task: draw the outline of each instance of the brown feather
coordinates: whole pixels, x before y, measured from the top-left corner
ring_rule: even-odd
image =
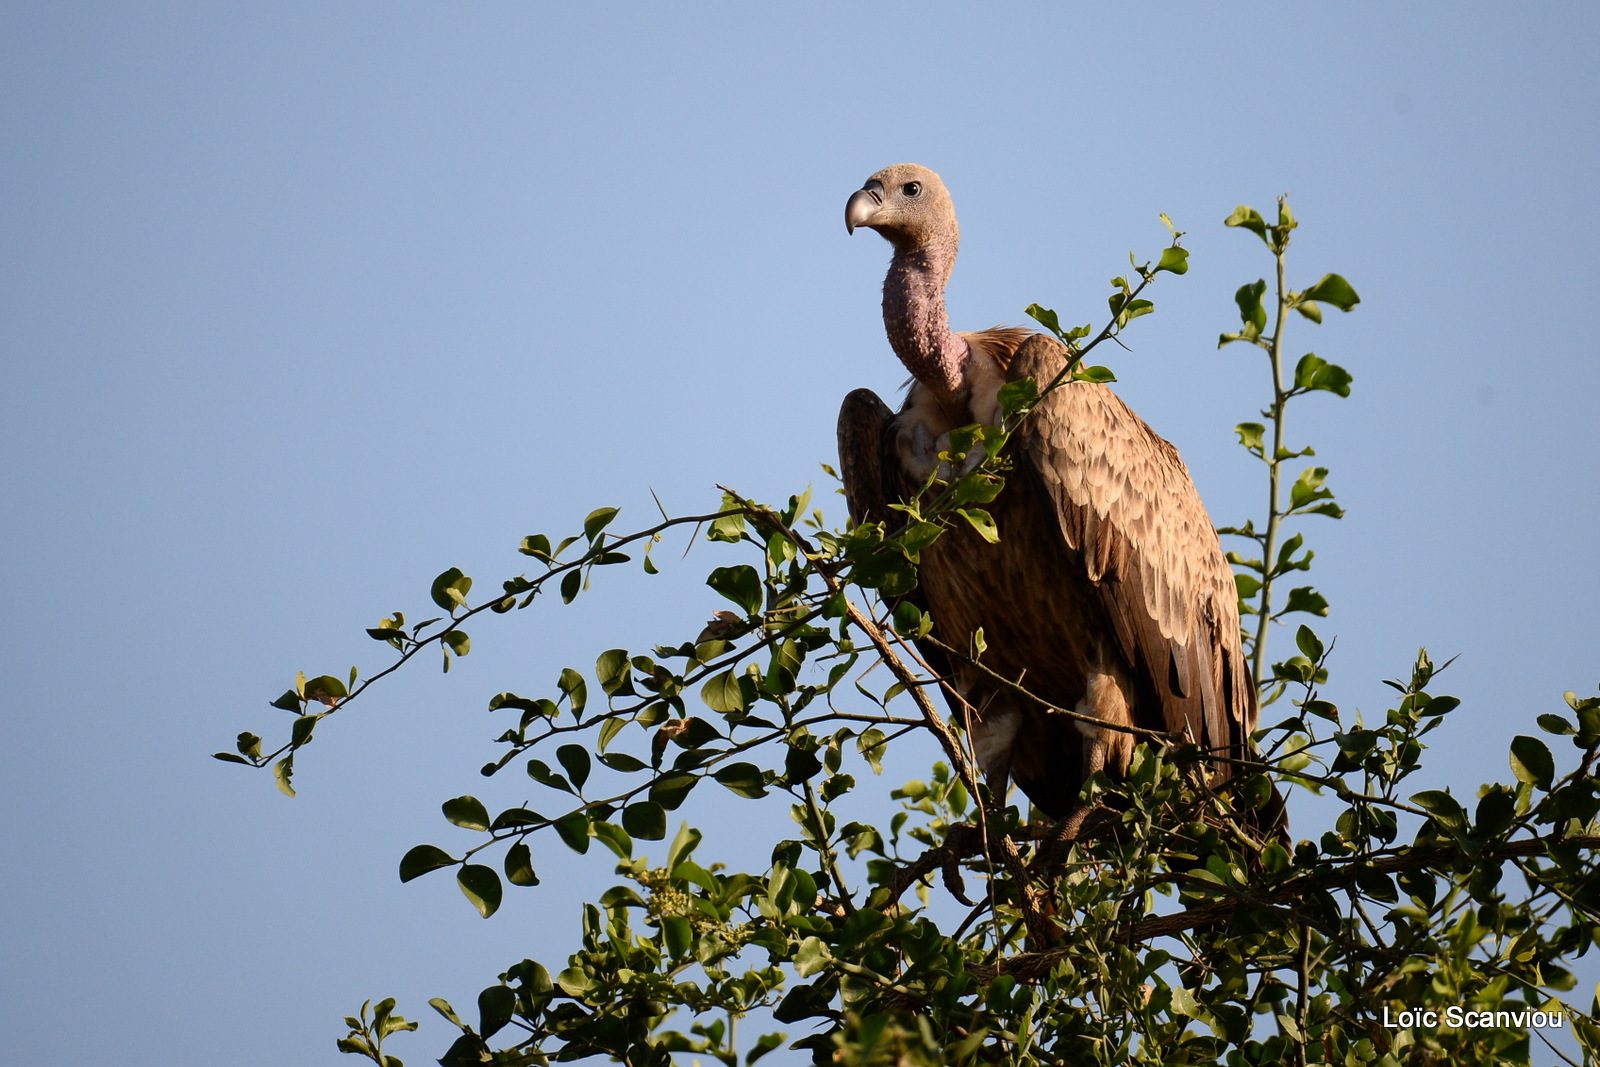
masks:
[[[1140,667],[1159,704],[1140,710],[1138,725],[1189,731],[1197,742],[1238,758],[1258,716],[1252,693],[1224,692],[1223,660],[1235,676],[1245,675],[1234,582],[1216,534],[1176,449],[1156,434],[1106,386],[1073,381],[1052,393],[1019,429],[1015,448],[1019,472],[1055,511],[1063,548],[1082,555],[1101,602],[1122,624],[1115,627],[1128,665]],[[1064,365],[1061,345],[1037,334],[1017,354],[1008,377],[1048,382]]]

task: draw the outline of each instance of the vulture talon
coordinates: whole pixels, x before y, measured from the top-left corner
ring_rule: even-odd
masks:
[[[946,890],[960,903],[968,907],[974,907],[977,903],[965,897],[965,884],[958,860],[952,860],[943,865],[942,869],[943,879]]]

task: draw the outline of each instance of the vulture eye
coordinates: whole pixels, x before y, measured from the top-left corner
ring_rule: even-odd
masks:
[[[920,183],[916,182],[909,182],[903,186],[902,192],[909,198],[915,198],[919,196],[921,191]]]

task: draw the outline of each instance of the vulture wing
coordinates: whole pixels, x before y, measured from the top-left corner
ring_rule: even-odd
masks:
[[[1046,514],[1055,516],[1064,549],[1081,561],[1114,627],[1117,641],[1133,669],[1142,727],[1186,731],[1195,741],[1217,753],[1244,759],[1257,718],[1255,691],[1240,645],[1236,587],[1212,523],[1175,448],[1155,433],[1105,386],[1074,382],[1051,393],[1019,429],[1013,444],[1017,486],[1036,492]],[[1011,381],[1032,376],[1042,387],[1064,367],[1064,350],[1055,340],[1035,334],[1020,346],[1008,370]],[[1149,721],[1157,708],[1162,721]]]
[[[887,505],[899,502],[914,489],[903,475],[895,447],[896,415],[873,391],[862,388],[851,391],[842,404],[837,426],[841,476],[851,518],[858,523],[871,522],[885,523],[891,531],[901,525],[904,515],[891,510]],[[953,676],[949,660],[941,649],[925,641],[917,641],[917,647],[924,661],[937,677],[947,678]],[[908,600],[924,612],[929,610],[925,592],[920,586],[904,596],[892,599],[891,603]]]
[[[893,475],[895,471],[888,430],[895,414],[872,390],[861,388],[849,393],[842,404],[837,426],[840,471],[851,518],[857,522],[886,522],[890,517],[887,503],[899,500],[898,486],[885,483],[885,474]]]

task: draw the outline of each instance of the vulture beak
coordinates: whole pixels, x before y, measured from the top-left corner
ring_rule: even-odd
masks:
[[[876,180],[869,180],[864,187],[853,194],[847,202],[845,218],[848,233],[852,234],[855,228],[868,224],[873,216],[882,207],[883,191],[882,183]]]

